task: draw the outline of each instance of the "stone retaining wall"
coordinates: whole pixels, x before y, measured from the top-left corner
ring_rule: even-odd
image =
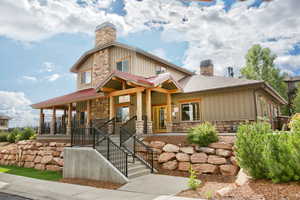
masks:
[[[34,168],[40,170],[58,171],[62,171],[63,165],[64,164],[63,157],[63,151],[64,147],[68,147],[71,145],[68,143],[61,143],[55,142],[41,143],[41,142],[26,140],[28,141],[20,141],[15,144],[11,144],[5,147],[0,152],[0,165],[16,165],[21,167],[30,168]]]
[[[220,142],[210,144],[208,147],[200,147],[193,145],[185,146],[181,146],[172,144],[168,144],[164,142],[160,141],[151,141],[150,143],[146,142],[145,143],[150,146],[154,149],[157,155],[156,160],[161,168],[165,170],[170,170],[189,171],[190,166],[200,174],[221,174],[225,176],[231,176],[236,175],[239,169],[234,155],[232,143]]]

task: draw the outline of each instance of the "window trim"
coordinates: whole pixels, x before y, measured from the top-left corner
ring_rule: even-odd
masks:
[[[160,65],[156,65],[155,70],[155,74],[157,75],[162,74],[167,72],[167,67],[162,66]],[[163,68],[166,70],[162,71],[161,69]],[[160,70],[158,72],[158,67]]]
[[[180,122],[185,123],[197,122],[201,122],[202,120],[201,100],[200,98],[196,98],[194,99],[185,100],[181,100],[177,101],[179,102],[179,114],[180,116],[179,115]],[[199,120],[182,120],[182,105],[185,104],[190,104],[192,103],[198,103],[199,109]]]
[[[123,69],[123,62],[127,60],[128,62],[128,69],[127,73],[130,73],[131,69],[130,71],[130,65],[131,57],[129,56],[127,56],[120,59],[117,59],[115,62],[115,68],[118,72],[119,71],[117,67],[117,63],[122,62],[122,71],[120,72],[124,72]]]
[[[78,72],[80,73],[80,78],[79,76],[80,82],[80,84],[83,85],[87,85],[92,83],[92,71],[90,70],[84,70],[86,71],[82,71]],[[86,73],[90,73],[90,82],[86,83],[82,82],[83,74],[85,74]],[[85,80],[86,82],[86,77]]]

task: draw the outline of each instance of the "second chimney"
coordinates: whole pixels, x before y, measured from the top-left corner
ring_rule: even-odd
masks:
[[[95,47],[102,46],[109,43],[116,41],[116,29],[115,25],[109,22],[105,22],[97,26],[95,32]]]
[[[202,62],[201,60],[200,69],[200,74],[204,76],[214,76],[214,66],[212,60],[203,60]]]

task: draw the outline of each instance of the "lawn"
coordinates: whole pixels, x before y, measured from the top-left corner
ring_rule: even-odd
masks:
[[[30,168],[25,168],[13,166],[4,166],[0,165],[0,173],[5,173],[10,174],[27,177],[32,178],[34,178],[43,180],[58,181],[61,179],[62,179],[62,174],[59,172],[46,171],[42,171]]]

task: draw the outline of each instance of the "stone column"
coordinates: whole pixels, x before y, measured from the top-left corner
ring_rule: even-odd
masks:
[[[51,123],[50,134],[53,135],[55,134],[56,120],[56,109],[57,108],[53,107],[52,119]]]
[[[39,125],[38,134],[41,135],[43,130],[44,122],[44,115],[42,107],[40,110],[40,118]]]
[[[136,126],[136,133],[137,135],[145,133],[144,132],[144,123],[142,119],[142,92],[137,92],[136,95],[137,100],[136,103],[137,101],[136,107],[137,105],[136,111],[137,115]]]
[[[71,135],[72,127],[71,129],[72,125],[72,103],[71,103],[69,104],[68,105],[68,115],[67,124],[67,128],[66,135],[69,135],[67,136]]]
[[[86,127],[89,128],[91,127],[91,104],[90,100],[87,100],[87,122]]]
[[[153,133],[152,122],[152,113],[151,108],[152,110],[151,95],[151,89],[147,89],[146,92],[146,107],[147,123],[147,134],[151,134]]]
[[[166,96],[167,101],[167,105],[166,112],[167,112],[166,125],[167,132],[172,132],[172,116],[171,111],[172,113],[171,108],[171,93],[167,93]]]

